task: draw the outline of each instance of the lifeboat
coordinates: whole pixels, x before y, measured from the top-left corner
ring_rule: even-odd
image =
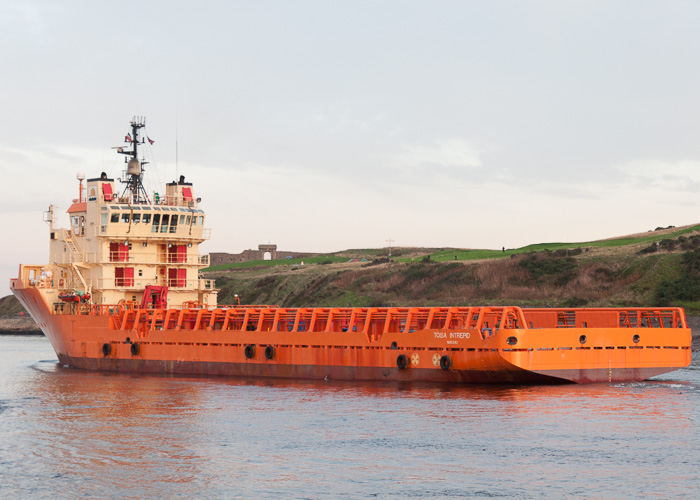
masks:
[[[75,303],[86,302],[90,300],[90,293],[85,293],[81,291],[73,291],[71,292],[64,292],[59,294],[58,297],[61,300],[65,302],[73,302]]]

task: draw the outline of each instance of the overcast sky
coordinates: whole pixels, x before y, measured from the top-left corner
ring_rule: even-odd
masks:
[[[153,192],[182,173],[192,182],[214,232],[201,252],[238,252],[270,241],[283,250],[323,252],[388,245],[389,237],[399,246],[513,248],[536,242],[590,240],[700,222],[698,193],[700,185],[700,3],[688,1],[349,1],[155,1],[125,2],[0,0],[0,187],[3,236],[1,280],[16,274],[18,263],[43,264],[48,258],[48,230],[40,216],[52,202],[64,213],[77,193],[76,172],[120,177],[124,159],[109,148],[121,145],[133,115],[146,116],[154,161],[146,177]]]

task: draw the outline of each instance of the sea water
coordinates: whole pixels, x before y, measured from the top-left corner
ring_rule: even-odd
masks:
[[[0,336],[0,497],[5,498],[171,498],[392,498],[474,498],[483,497],[526,498],[633,498],[698,498],[700,490],[700,362],[697,358],[690,367],[642,383],[544,386],[438,386],[402,384],[315,382],[92,373],[61,367],[45,337]]]

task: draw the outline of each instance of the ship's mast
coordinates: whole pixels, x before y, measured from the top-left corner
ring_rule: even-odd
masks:
[[[145,189],[142,182],[143,178],[144,167],[148,162],[143,160],[139,162],[138,155],[138,145],[144,143],[145,139],[140,136],[140,129],[145,127],[145,117],[134,117],[130,123],[132,131],[126,139],[130,139],[133,150],[123,150],[123,148],[118,149],[118,153],[130,156],[130,159],[125,158],[127,178],[120,181],[126,185],[122,196],[129,196],[131,203],[137,204],[142,203],[150,203]]]

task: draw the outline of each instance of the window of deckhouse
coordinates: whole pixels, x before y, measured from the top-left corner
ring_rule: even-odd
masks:
[[[160,220],[161,214],[156,213],[153,217],[152,233],[158,233],[159,229]]]
[[[111,212],[110,221],[112,223],[118,223],[119,221],[119,212]]]

